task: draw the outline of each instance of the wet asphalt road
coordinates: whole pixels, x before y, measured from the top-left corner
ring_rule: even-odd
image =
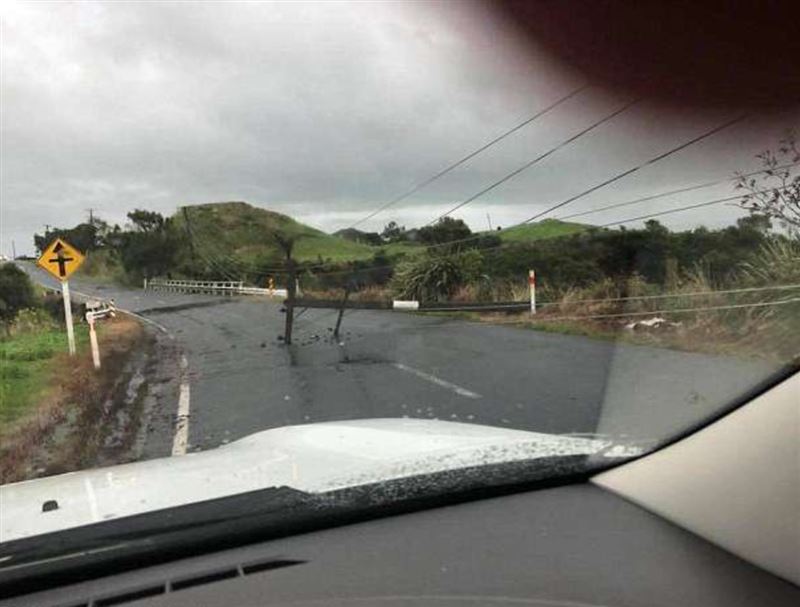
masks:
[[[476,423],[555,433],[599,433],[644,440],[670,436],[729,402],[774,371],[765,363],[639,346],[621,345],[606,341],[391,311],[347,311],[339,340],[331,339],[336,311],[308,309],[297,316],[294,345],[287,347],[278,341],[285,320],[278,303],[252,298],[144,292],[94,284],[78,279],[71,282],[72,290],[115,300],[119,307],[134,311],[169,331],[187,359],[190,390],[189,450],[208,449],[257,431],[289,424],[348,419],[409,416]],[[143,451],[147,457],[169,454],[173,416],[162,416],[153,422],[152,443]],[[30,265],[26,269],[41,283],[55,284]]]

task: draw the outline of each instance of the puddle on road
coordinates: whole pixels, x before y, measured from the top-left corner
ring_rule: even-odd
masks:
[[[103,405],[105,415],[111,423],[104,440],[103,449],[118,449],[123,448],[130,437],[131,427],[134,421],[134,413],[139,413],[136,402],[140,399],[141,389],[145,382],[145,377],[140,367],[134,373],[128,381],[122,398],[108,398]]]

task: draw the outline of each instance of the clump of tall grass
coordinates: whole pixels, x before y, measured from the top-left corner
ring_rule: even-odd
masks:
[[[42,308],[28,308],[19,311],[9,325],[8,330],[8,335],[14,335],[28,333],[34,333],[44,331],[48,331],[57,328],[56,321],[49,312]]]
[[[762,246],[757,255],[750,261],[743,264],[740,274],[744,282],[756,285],[783,284],[800,284],[800,239],[777,238],[772,239]]]
[[[584,287],[564,290],[552,304],[542,306],[540,319],[567,317],[575,322],[621,328],[632,321],[648,316],[661,317],[671,322],[671,330],[643,337],[653,342],[693,349],[751,352],[789,360],[800,354],[800,301],[800,290],[770,290],[765,287],[800,284],[800,244],[782,239],[773,241],[764,246],[752,260],[733,273],[735,279],[724,285],[715,284],[702,264],[680,274],[666,286],[648,283],[635,275],[625,280],[605,278]]]

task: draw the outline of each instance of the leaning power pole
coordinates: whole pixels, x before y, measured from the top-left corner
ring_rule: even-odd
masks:
[[[285,264],[287,275],[287,298],[285,302],[286,317],[285,320],[284,341],[287,345],[291,344],[294,314],[294,308],[296,296],[296,288],[297,284],[295,263],[292,257],[292,253],[295,241],[294,237],[285,237],[276,234],[275,238],[285,257]]]

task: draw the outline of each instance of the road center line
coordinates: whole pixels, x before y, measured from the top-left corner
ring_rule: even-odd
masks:
[[[467,389],[415,368],[396,362],[391,364],[396,368],[409,373],[426,380],[439,386],[450,390],[460,395],[469,398],[478,399],[482,396]]]
[[[176,420],[172,451],[172,456],[185,455],[187,450],[188,444],[189,415],[190,409],[190,391],[188,377],[188,362],[185,356],[182,354],[180,364],[180,382],[178,408]]]

